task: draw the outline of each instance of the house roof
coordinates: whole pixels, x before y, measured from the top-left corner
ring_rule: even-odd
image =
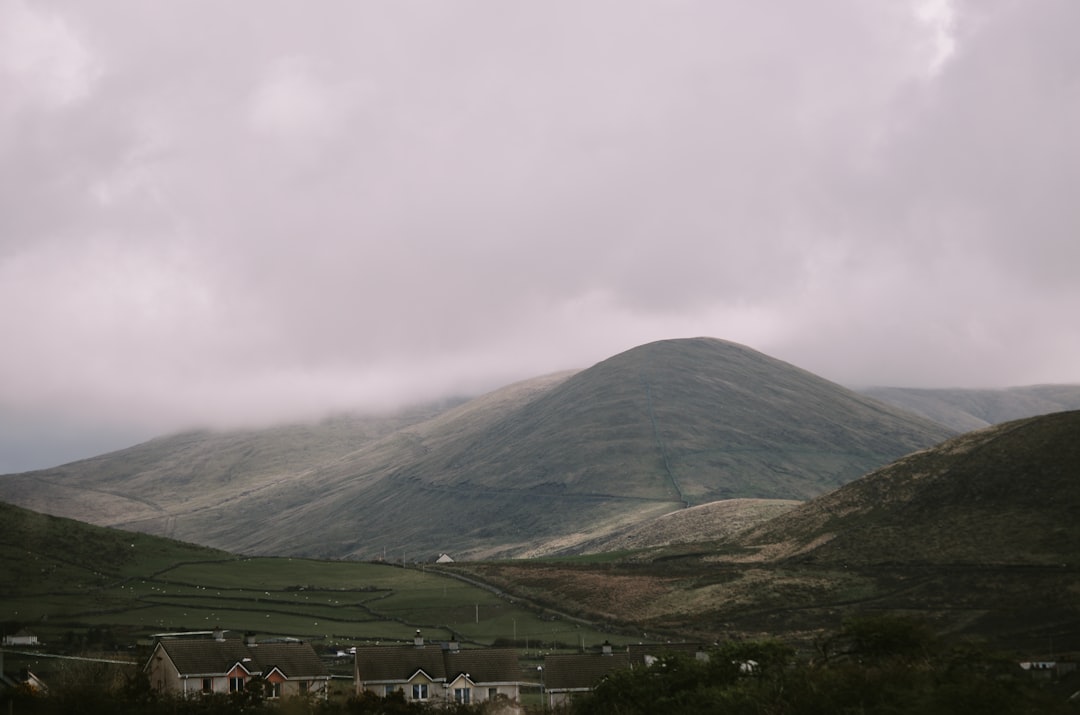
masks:
[[[481,649],[462,649],[454,651],[444,651],[444,667],[449,680],[467,672],[469,679],[475,683],[518,682],[522,680],[521,671],[516,651],[508,648],[485,648]]]
[[[355,663],[357,672],[362,681],[408,681],[421,669],[433,681],[445,681],[446,675],[441,646],[437,645],[408,646],[369,646],[356,648]]]
[[[547,690],[571,690],[590,689],[596,686],[603,677],[614,671],[631,667],[633,661],[630,655],[624,651],[608,654],[596,653],[549,655],[544,658],[544,685]]]
[[[249,644],[238,638],[220,639],[204,638],[163,638],[158,641],[155,651],[159,648],[166,652],[181,676],[212,675],[224,675],[238,664],[250,673],[267,674],[276,667],[287,679],[329,677],[325,666],[310,644],[296,641]]]
[[[445,683],[466,672],[474,683],[518,682],[522,680],[517,655],[513,649],[483,648],[451,649],[434,644],[419,646],[379,646],[357,647],[356,652],[356,670],[358,679],[363,682],[406,682],[421,670],[433,681]]]

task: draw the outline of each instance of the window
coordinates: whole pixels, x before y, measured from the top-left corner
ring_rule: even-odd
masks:
[[[298,692],[302,695],[306,695],[309,690],[309,681],[298,681]]]
[[[282,693],[282,686],[281,682],[272,682],[268,684],[267,691],[268,697],[273,698],[280,698]]]
[[[498,688],[494,687],[488,689],[488,699],[491,700],[495,699],[499,694]]]
[[[418,683],[412,685],[412,698],[415,700],[424,700],[428,698],[428,685],[425,683]]]
[[[471,688],[455,688],[454,693],[455,702],[459,704],[469,704],[471,701]]]
[[[242,692],[244,689],[244,677],[229,677],[229,688],[230,692]]]
[[[212,692],[213,688],[213,683],[212,678],[202,678],[202,693],[208,693]]]

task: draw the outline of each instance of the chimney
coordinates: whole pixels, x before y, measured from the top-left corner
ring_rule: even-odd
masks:
[[[418,648],[422,648],[424,644],[424,641],[420,630],[417,630],[414,637],[414,646]]]
[[[455,653],[460,650],[460,646],[459,642],[455,639],[448,641],[443,643],[443,649],[451,653]]]
[[[602,655],[609,656],[613,655],[612,645],[606,640],[602,645]]]
[[[244,645],[251,647],[257,646],[256,638],[256,634],[253,632],[245,632],[244,639]]]
[[[215,641],[224,641],[225,639],[224,631],[220,627],[216,627],[213,632],[213,637]]]

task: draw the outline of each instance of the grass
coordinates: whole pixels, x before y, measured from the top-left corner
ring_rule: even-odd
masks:
[[[458,639],[467,645],[516,644],[523,652],[555,647],[554,643],[595,645],[613,635],[578,623],[565,622],[461,580],[418,567],[372,563],[281,558],[249,558],[155,537],[92,526],[0,504],[0,569],[16,577],[0,581],[0,594],[5,606],[5,633],[27,626],[46,644],[60,642],[92,628],[108,628],[121,642],[132,643],[155,632],[221,628],[254,632],[262,636],[297,637],[330,646],[410,640],[418,629],[430,640]]]

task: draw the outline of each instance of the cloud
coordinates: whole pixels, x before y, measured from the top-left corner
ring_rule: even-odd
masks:
[[[52,109],[65,107],[86,97],[91,91],[101,72],[98,62],[76,29],[61,15],[37,8],[21,0],[6,0],[0,7],[0,76],[8,100],[5,114],[14,114],[21,108],[20,104],[45,106]]]
[[[562,5],[469,1],[450,5],[329,3],[316,12],[275,3],[30,3],[0,0],[0,61],[0,290],[0,332],[20,349],[0,354],[6,412],[34,407],[167,428],[201,422],[231,424],[486,389],[529,375],[589,364],[651,339],[705,334],[736,340],[846,383],[1000,385],[1031,381],[1074,381],[1079,347],[1065,327],[1080,304],[1075,278],[1078,172],[1075,5],[1065,0],[1034,3],[925,0],[908,4],[833,0],[812,4],[590,2]]]

